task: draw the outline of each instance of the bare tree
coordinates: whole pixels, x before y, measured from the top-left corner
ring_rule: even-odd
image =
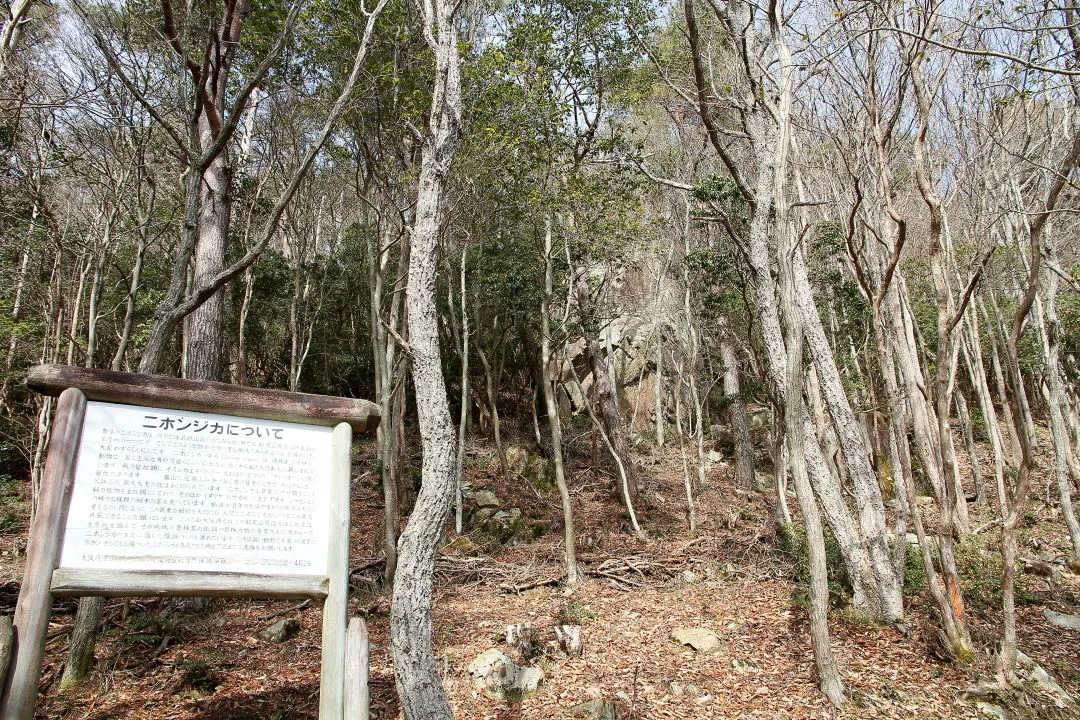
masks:
[[[408,523],[399,540],[399,552],[391,612],[391,648],[400,703],[406,720],[451,720],[453,714],[441,685],[433,644],[431,601],[435,554],[455,493],[456,433],[450,416],[439,345],[436,285],[439,231],[445,188],[461,128],[461,84],[457,33],[454,21],[454,7],[449,0],[423,2],[423,35],[435,58],[435,78],[428,131],[425,135],[409,266],[407,306],[410,332],[410,350],[424,460],[421,488]]]

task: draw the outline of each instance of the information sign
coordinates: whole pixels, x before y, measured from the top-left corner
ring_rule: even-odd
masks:
[[[263,574],[326,575],[333,428],[203,413],[176,411],[88,401],[83,422],[79,454],[60,563],[61,568],[243,572]]]

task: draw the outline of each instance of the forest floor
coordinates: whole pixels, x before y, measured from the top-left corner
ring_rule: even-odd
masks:
[[[437,563],[434,633],[446,689],[458,720],[572,718],[575,705],[623,693],[616,709],[620,718],[981,718],[968,690],[993,676],[989,654],[1000,632],[997,531],[989,509],[973,508],[972,526],[983,530],[960,545],[958,554],[974,639],[981,653],[974,663],[960,669],[938,657],[920,570],[911,565],[904,627],[881,627],[856,620],[839,608],[831,614],[830,627],[840,669],[854,699],[844,707],[833,709],[816,688],[799,558],[774,530],[774,494],[734,489],[730,465],[715,463],[697,494],[698,530],[692,536],[686,528],[682,462],[677,450],[638,449],[646,505],[639,514],[648,539],[636,540],[608,475],[590,468],[587,454],[580,455],[571,477],[581,561],[589,577],[572,590],[553,583],[518,591],[513,590],[561,576],[562,536],[557,492],[537,489],[521,475],[507,484],[488,444],[473,442],[467,467],[471,488],[495,490],[504,508],[519,507],[529,526],[548,531],[528,544],[499,545],[478,531],[447,545]],[[75,603],[58,601],[51,625],[37,717],[94,720],[284,720],[317,717],[319,683],[320,603],[215,600],[197,611],[171,600],[110,601],[93,677],[80,690],[58,690]],[[399,716],[388,645],[388,595],[376,592],[382,505],[367,445],[359,453],[353,496],[353,613],[366,614],[373,646],[371,658],[372,718],[390,720]],[[1080,577],[1066,573],[1056,581],[1022,574],[1019,596],[1020,647],[1075,697],[1080,697],[1080,631],[1049,626],[1042,611],[1080,613]],[[544,652],[535,661],[546,676],[537,693],[513,704],[489,699],[472,686],[467,669],[471,659],[491,647],[505,650],[505,625],[526,622],[538,630]],[[1037,487],[1023,532],[1022,557],[1063,556],[1069,546],[1059,512]],[[17,593],[26,539],[24,529],[0,535],[0,612],[11,612]],[[1056,710],[1045,696],[1023,691],[1002,697],[1010,718],[1075,718],[1074,709]],[[677,644],[671,632],[688,627],[708,628],[720,637],[720,648],[708,655]],[[569,622],[583,625],[583,656],[570,658],[556,650],[553,626]],[[258,634],[277,619],[299,619],[300,634],[282,644],[265,641]]]

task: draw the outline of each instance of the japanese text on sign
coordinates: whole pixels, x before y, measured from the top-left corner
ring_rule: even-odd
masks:
[[[246,572],[266,574],[326,574],[332,428],[199,413],[186,413],[90,401],[87,406],[60,567],[148,570],[180,570]]]

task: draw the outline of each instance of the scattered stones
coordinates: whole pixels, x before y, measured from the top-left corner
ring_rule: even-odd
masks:
[[[1060,708],[1065,708],[1067,703],[1072,703],[1072,697],[1038,664],[1023,652],[1017,651],[1017,674],[1023,678],[1032,682],[1044,691],[1055,698],[1055,704]]]
[[[477,490],[469,493],[467,497],[468,502],[478,508],[484,508],[499,507],[501,503],[495,493],[489,490]]]
[[[260,637],[268,642],[281,643],[286,641],[296,636],[300,631],[301,627],[299,621],[294,618],[289,618],[278,621],[260,633]]]
[[[668,692],[673,696],[677,697],[688,696],[697,698],[701,693],[700,690],[695,684],[687,684],[677,681],[671,681],[668,686]]]
[[[719,636],[714,632],[706,628],[681,628],[673,631],[672,636],[679,644],[688,646],[699,652],[709,653],[714,652],[720,647],[721,642]]]
[[[1060,613],[1046,609],[1044,612],[1044,618],[1051,624],[1060,627],[1070,629],[1076,629],[1080,630],[1080,615],[1073,615]]]
[[[511,658],[497,649],[493,648],[480,654],[469,664],[468,671],[475,686],[491,698],[501,700],[519,700],[535,692],[544,678],[543,670],[533,667],[522,667],[515,664]]]
[[[571,708],[570,712],[576,717],[592,718],[595,720],[615,720],[615,708],[613,704],[603,699],[594,699]]]
[[[985,716],[999,720],[1009,720],[1003,709],[999,706],[982,700],[976,700],[975,705]]]

